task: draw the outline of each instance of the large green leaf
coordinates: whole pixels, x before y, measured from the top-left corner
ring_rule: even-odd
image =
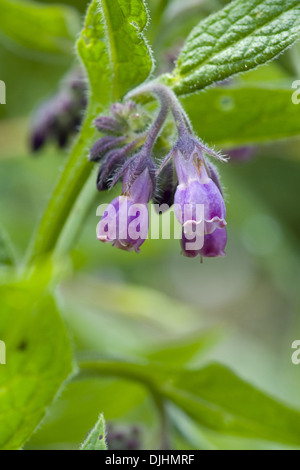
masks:
[[[95,426],[90,433],[85,442],[81,445],[81,450],[107,450],[107,448],[105,438],[105,432],[106,434],[105,425],[105,421],[103,415],[100,415],[99,419]]]
[[[220,433],[242,437],[261,439],[294,445],[300,445],[300,412],[292,409],[278,402],[241,379],[228,369],[220,365],[214,364],[200,370],[185,371],[180,374],[171,382],[164,387],[164,393],[178,406],[193,418],[202,426]]]
[[[143,36],[143,31],[148,21],[147,11],[143,0],[94,0],[91,4],[88,11],[85,25],[78,43],[79,54],[88,72],[92,90],[93,96],[103,104],[119,100],[125,93],[145,80],[151,72],[153,64],[150,51]]]
[[[79,445],[83,442],[91,429],[98,418],[99,410],[104,412],[107,421],[123,420],[125,415],[127,416],[135,412],[136,408],[140,408],[147,398],[147,392],[138,384],[132,382],[106,379],[102,380],[94,377],[85,379],[75,380],[68,382],[60,395],[58,400],[55,400],[49,409],[42,426],[31,438],[29,442],[26,446],[26,449],[54,449],[62,443],[65,443],[64,448],[71,449],[77,449]]]
[[[79,17],[75,9],[66,6],[58,5],[42,5],[36,2],[28,0],[0,0],[0,41],[20,52],[20,53],[26,49],[31,53],[39,54],[60,55],[72,54],[75,40],[80,28],[80,24]]]
[[[300,30],[300,0],[236,0],[222,10],[200,22],[190,34],[179,57],[176,69],[170,78],[169,83],[177,94],[183,94],[192,93],[209,85],[216,81],[223,80],[239,72],[245,72],[272,59],[294,43],[299,38]]]
[[[159,347],[153,348],[151,352],[147,353],[146,357],[153,362],[157,362],[171,366],[181,367],[185,367],[196,358],[196,359],[206,353],[208,349],[217,343],[219,336],[215,330],[208,330],[200,334],[181,338],[171,341],[166,341]]]
[[[0,324],[0,339],[6,343],[6,365],[0,365],[0,449],[7,449],[12,450],[21,448],[37,427],[45,414],[46,407],[51,404],[62,383],[72,371],[72,364],[71,353],[68,338],[63,324],[57,311],[54,301],[51,296],[44,294],[42,289],[33,288],[26,283],[0,286],[1,309]]]
[[[247,144],[253,144],[296,136],[300,134],[300,118],[299,107],[293,104],[291,99],[292,93],[291,89],[283,88],[268,88],[261,86],[251,85],[246,87],[236,88],[212,88],[198,95],[187,96],[183,100],[183,104],[191,119],[195,130],[201,138],[220,147],[226,148]]]
[[[97,372],[102,376],[111,376],[120,377],[139,382],[148,388],[154,395],[171,401],[194,419],[200,426],[223,434],[272,441],[292,445],[300,445],[300,412],[280,403],[241,379],[224,366],[214,364],[201,369],[183,369],[165,366],[158,363],[134,363],[97,360],[85,360],[80,363],[84,371]]]

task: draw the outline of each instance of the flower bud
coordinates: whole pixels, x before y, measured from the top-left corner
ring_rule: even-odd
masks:
[[[120,146],[125,142],[126,138],[124,137],[118,137],[106,136],[101,138],[91,147],[90,153],[89,160],[95,162],[99,161],[110,151]]]
[[[106,134],[115,135],[117,136],[123,134],[127,130],[126,127],[125,123],[120,122],[120,120],[107,116],[99,116],[95,121],[95,127],[101,132]]]
[[[136,103],[130,101],[124,104],[118,103],[111,105],[111,111],[115,119],[122,125],[127,129],[130,129],[135,132],[140,132],[144,130],[147,126],[149,122],[149,118],[143,109],[139,107]]]
[[[118,168],[124,164],[127,156],[123,149],[116,149],[109,152],[104,159],[100,166],[97,178],[97,187],[98,191],[102,191],[106,190],[110,188],[109,181]]]

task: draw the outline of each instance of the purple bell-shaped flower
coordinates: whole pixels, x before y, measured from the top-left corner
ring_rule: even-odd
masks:
[[[147,204],[153,195],[155,188],[155,166],[150,158],[146,159],[138,155],[130,160],[124,169],[123,188],[122,195],[114,199],[107,208],[97,228],[97,239],[105,243],[111,243],[117,247],[127,251],[134,251],[139,252],[141,246],[147,238],[149,227],[149,213]]]

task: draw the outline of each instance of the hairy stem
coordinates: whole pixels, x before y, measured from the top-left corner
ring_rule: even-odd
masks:
[[[88,148],[96,132],[93,125],[93,121],[102,110],[99,106],[91,104],[88,109],[81,131],[72,150],[71,154],[63,171],[45,212],[39,227],[35,235],[28,252],[26,261],[29,265],[34,262],[39,258],[52,252],[59,238],[65,224],[80,193],[91,173],[93,169],[93,165],[87,159]]]
[[[187,131],[193,133],[191,124],[187,115],[182,107],[173,91],[170,90],[167,86],[154,82],[148,84],[144,86],[139,87],[128,95],[128,98],[133,98],[137,97],[142,94],[148,94],[155,95],[159,100],[163,109],[167,102],[170,109],[171,109],[178,132],[180,136],[184,135]]]
[[[150,154],[153,147],[159,134],[161,131],[166,119],[169,109],[169,102],[166,96],[165,95],[161,95],[160,100],[161,107],[157,117],[155,121],[149,130],[149,133],[144,145],[144,148],[148,155],[149,154]]]
[[[93,204],[98,205],[97,199],[100,194],[96,192],[95,185],[96,176],[94,172],[92,172],[81,192],[64,226],[60,236],[57,241],[54,251],[54,255],[59,258],[68,254],[78,239],[86,218],[88,211],[92,209]]]

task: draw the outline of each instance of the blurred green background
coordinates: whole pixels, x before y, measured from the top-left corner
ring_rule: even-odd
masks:
[[[142,248],[141,255],[123,252],[97,242],[95,235],[97,205],[111,200],[112,194],[95,194],[95,201],[70,260],[63,260],[66,270],[72,272],[59,287],[57,295],[65,313],[68,329],[77,350],[91,350],[121,358],[143,358],[151,351],[175,340],[195,346],[189,360],[196,365],[215,360],[229,366],[240,376],[253,384],[300,409],[300,366],[291,364],[292,342],[300,337],[299,303],[300,299],[300,210],[300,138],[256,144],[254,156],[245,161],[232,160],[220,166],[222,181],[226,189],[229,239],[226,259],[191,260],[181,256],[179,242],[175,240],[149,240]],[[0,223],[10,236],[17,257],[23,257],[67,157],[67,153],[50,144],[39,155],[31,155],[29,149],[29,133],[35,109],[46,98],[56,92],[59,82],[75,60],[69,54],[60,57],[36,56],[30,50],[2,41],[0,35],[0,77],[7,85],[7,105],[0,105]],[[143,447],[156,446],[159,426],[156,409],[145,390],[141,386],[125,381],[87,379],[70,383],[50,410],[45,422],[28,444],[28,448],[76,448],[96,420],[100,410],[108,421],[119,423],[139,423],[143,430]],[[179,1],[161,2],[150,0],[149,5],[152,20],[146,34],[154,49],[158,71],[170,70],[169,59],[176,53],[190,29],[202,18],[225,2],[196,1],[184,3]],[[268,443],[221,436],[201,430],[187,418],[176,414],[179,410],[172,410],[181,430],[173,432],[173,445],[179,448],[255,448],[280,447]],[[274,62],[235,80],[240,83],[291,87],[293,80],[300,79],[298,46]],[[69,0],[64,2],[79,11],[82,19],[87,2]],[[169,2],[162,21],[158,8]],[[198,120],[205,120],[204,114]]]

